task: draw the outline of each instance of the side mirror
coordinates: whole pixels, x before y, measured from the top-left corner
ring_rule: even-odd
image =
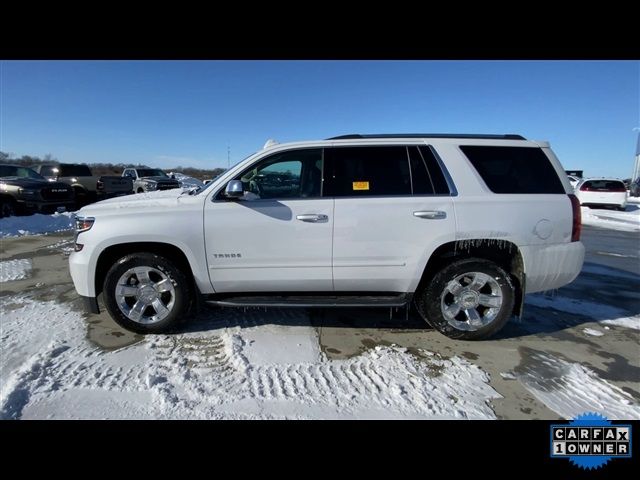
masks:
[[[232,180],[227,183],[225,190],[226,197],[231,198],[241,198],[244,194],[244,188],[241,180]]]

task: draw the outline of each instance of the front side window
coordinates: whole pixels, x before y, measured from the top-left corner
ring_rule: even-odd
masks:
[[[371,196],[412,195],[411,176],[406,146],[397,146],[368,147],[335,147],[325,149],[325,187],[324,196],[344,197],[349,196]]]
[[[322,149],[306,149],[284,152],[273,155],[259,162],[237,178],[242,181],[246,192],[250,192],[261,199],[275,199],[312,198],[321,196],[322,174]]]

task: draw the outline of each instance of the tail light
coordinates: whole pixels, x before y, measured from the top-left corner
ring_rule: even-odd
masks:
[[[99,180],[97,182],[97,189],[100,190],[104,190],[104,182],[103,182]]]
[[[572,228],[572,234],[571,241],[575,242],[580,240],[581,229],[582,225],[581,220],[581,211],[580,202],[576,196],[570,193],[568,196],[571,202],[572,208],[573,221]]]

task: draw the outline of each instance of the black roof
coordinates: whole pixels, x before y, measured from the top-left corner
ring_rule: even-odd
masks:
[[[383,139],[404,138],[439,138],[462,139],[492,139],[515,140],[526,140],[526,138],[517,134],[440,134],[426,133],[422,134],[418,133],[410,133],[408,134],[350,134],[337,136],[329,138],[326,140],[359,139],[374,139],[379,138]]]

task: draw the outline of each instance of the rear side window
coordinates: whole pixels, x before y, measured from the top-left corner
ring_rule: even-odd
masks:
[[[460,146],[461,149],[492,192],[504,194],[564,194],[565,190],[555,170],[542,149],[535,147],[468,146]]]
[[[59,170],[60,170],[59,175],[65,177],[69,176],[73,177],[77,177],[92,176],[91,172],[88,166],[84,165],[60,165]]]
[[[584,182],[580,189],[580,190],[585,191],[608,192],[625,192],[626,188],[622,181],[608,180],[590,180]]]
[[[411,145],[408,149],[411,167],[411,171],[413,183],[413,193],[417,195],[431,194],[444,195],[451,194],[446,180],[433,152],[429,147],[423,146],[417,147]]]
[[[323,195],[336,197],[355,196],[411,195],[412,191],[410,170],[406,146],[389,146],[387,147],[335,147],[325,149],[325,185]]]
[[[51,166],[41,166],[40,169],[40,174],[44,176],[53,176],[57,175],[53,172],[53,167]]]

